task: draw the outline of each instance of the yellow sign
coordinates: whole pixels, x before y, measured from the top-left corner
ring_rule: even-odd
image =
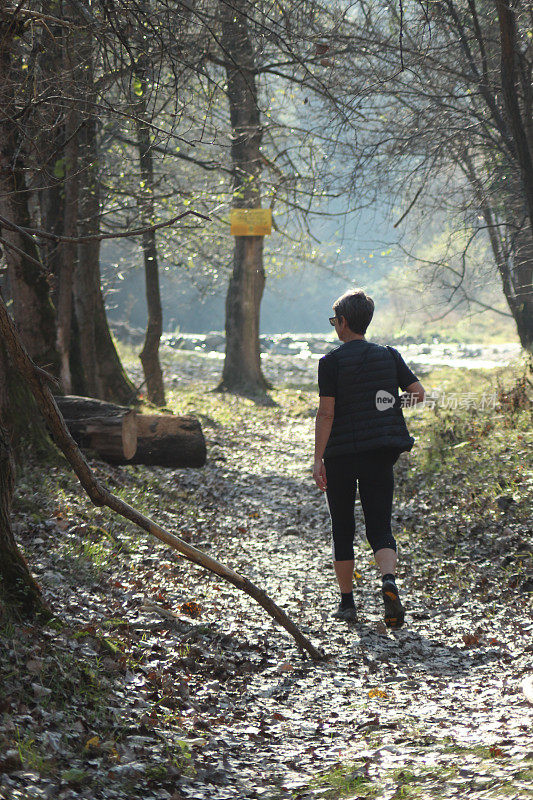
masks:
[[[264,236],[271,234],[272,218],[272,214],[271,209],[255,209],[233,208],[230,213],[230,234],[234,236]]]

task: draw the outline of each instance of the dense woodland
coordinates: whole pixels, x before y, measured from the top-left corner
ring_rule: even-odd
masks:
[[[228,530],[248,533],[262,512],[249,504],[245,481],[253,474],[258,497],[274,516],[279,512],[257,467],[264,457],[268,475],[277,472],[260,437],[283,453],[294,426],[305,440],[313,386],[301,366],[302,384],[275,386],[260,357],[261,303],[269,272],[313,263],[337,281],[345,278],[315,234],[318,219],[352,220],[377,205],[387,208],[413,270],[407,282],[392,270],[387,285],[394,306],[395,286],[414,302],[430,290],[443,314],[493,313],[513,322],[523,352],[518,368],[501,373],[513,386],[494,385],[491,375],[476,375],[476,389],[497,388],[499,424],[463,410],[460,422],[435,412],[434,428],[421,422],[421,435],[433,454],[417,467],[426,494],[417,500],[412,480],[403,475],[401,520],[411,525],[410,504],[438,530],[437,508],[461,466],[452,448],[472,445],[485,486],[476,488],[464,473],[464,493],[450,507],[465,514],[489,572],[492,548],[503,537],[525,556],[501,594],[501,603],[526,622],[514,635],[526,636],[530,584],[521,571],[531,554],[522,467],[529,463],[531,359],[533,339],[533,13],[528,0],[297,1],[191,0],[23,0],[0,3],[0,616],[7,625],[31,625],[31,641],[12,646],[37,663],[49,645],[35,644],[50,622],[59,624],[67,594],[43,592],[30,559],[42,555],[20,539],[56,527],[67,514],[60,481],[67,481],[80,538],[102,545],[89,502],[120,516],[128,542],[109,524],[112,552],[99,568],[100,579],[133,589],[118,563],[123,546],[126,564],[139,528],[164,543],[164,568],[182,557],[234,587],[256,611],[275,620],[314,663],[324,661],[327,630],[316,645],[312,620],[292,621],[300,611],[276,584],[275,543],[264,592],[261,571],[249,570],[236,541],[207,555],[194,515],[216,530],[212,508],[226,509]],[[216,380],[198,370],[189,386],[186,359],[176,355],[171,369],[162,363],[160,343],[164,328],[161,271],[193,275],[197,284],[225,291],[225,351]],[[126,245],[142,266],[147,322],[137,367],[111,331],[102,244]],[[220,679],[240,644],[192,627],[163,600],[163,620],[194,644],[202,685],[216,672]],[[233,676],[268,668],[283,676],[296,669],[279,635],[265,630],[253,640]],[[390,794],[366,794],[369,762],[341,774],[321,796],[405,796],[397,774]],[[119,739],[115,720],[87,721],[78,708],[86,761],[90,755],[112,762],[120,748],[101,748],[105,730]],[[193,743],[171,759],[171,771],[150,774],[165,798],[220,796],[170,787],[177,775],[199,775],[188,761]],[[230,236],[231,209],[271,209],[273,236]],[[106,797],[106,789],[78,767],[60,781],[64,796]],[[323,521],[289,458],[285,464],[304,520]],[[132,674],[131,639],[118,643],[117,674]],[[139,774],[108,797],[143,797]],[[170,697],[169,673],[153,668],[153,691]],[[440,554],[467,569],[468,554],[450,543]],[[166,710],[184,720],[189,696],[182,680],[180,698]],[[20,745],[14,757],[0,758],[1,774],[25,766]],[[304,797],[297,783],[272,790],[272,799]],[[239,474],[225,464],[232,437],[242,462]],[[501,641],[478,628],[464,646]],[[429,224],[439,243],[427,252],[418,245]],[[1,797],[38,797],[22,790],[0,784]],[[232,496],[247,509],[245,523],[226,505]],[[68,771],[67,756],[58,749],[50,769]],[[184,596],[182,609],[194,619],[202,607]],[[191,656],[183,650],[172,669],[189,669]],[[0,746],[12,754],[9,729],[0,729]],[[460,523],[450,511],[444,527],[456,536]],[[204,654],[206,646],[220,647],[219,663]],[[205,466],[206,484],[187,470]],[[379,658],[365,663],[371,674],[380,671]],[[0,696],[0,712],[9,714],[9,701]],[[74,692],[61,670],[64,695]],[[198,510],[185,506],[197,490]],[[72,469],[88,497],[69,479]],[[142,730],[155,730],[146,712]],[[138,586],[152,579],[139,570]],[[428,619],[429,596],[419,618]],[[54,557],[63,563],[63,542]],[[484,448],[481,437],[497,437]]]

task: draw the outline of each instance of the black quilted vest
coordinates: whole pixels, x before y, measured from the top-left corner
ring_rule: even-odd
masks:
[[[410,451],[415,439],[409,435],[398,397],[398,381],[395,355],[387,347],[362,340],[354,340],[342,344],[333,352],[337,366],[337,388],[334,417],[331,433],[325,450],[324,457],[363,452],[383,447],[397,447],[401,451]]]

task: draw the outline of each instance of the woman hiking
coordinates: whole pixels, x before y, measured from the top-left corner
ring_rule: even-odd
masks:
[[[401,406],[421,402],[426,398],[424,388],[396,349],[367,341],[365,334],[374,314],[374,302],[361,288],[345,292],[333,305],[334,316],[330,319],[342,344],[320,359],[318,368],[319,406],[316,418],[313,477],[319,489],[326,492],[332,527],[332,545],[334,566],[341,594],[341,601],[334,617],[348,621],[357,621],[353,593],[354,552],[353,547],[355,528],[354,508],[357,484],[365,521],[366,536],[381,572],[386,626],[399,628],[404,622],[404,612],[396,582],[397,547],[391,529],[391,518],[394,481],[393,466],[401,452],[411,450],[414,442],[407,429]],[[399,398],[398,387],[408,393]]]

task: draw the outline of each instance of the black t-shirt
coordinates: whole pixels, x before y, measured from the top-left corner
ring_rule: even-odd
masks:
[[[337,361],[333,351],[322,357],[318,363],[318,374],[319,396],[336,397],[337,377]],[[391,347],[394,354],[397,366],[399,387],[404,391],[413,383],[419,380],[417,377],[407,365],[401,355],[396,349]]]

